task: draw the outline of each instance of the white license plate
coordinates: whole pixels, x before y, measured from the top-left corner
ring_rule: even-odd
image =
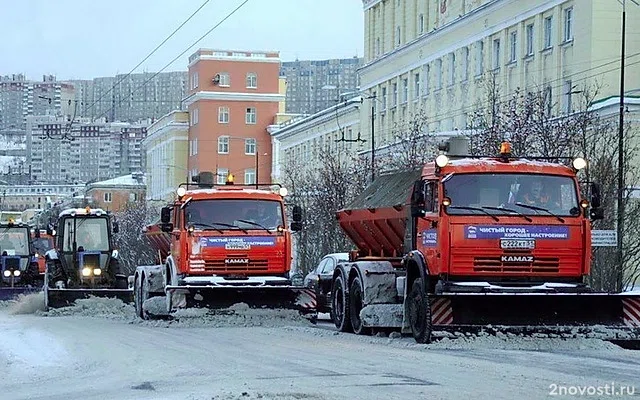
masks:
[[[521,239],[504,239],[500,241],[500,245],[502,249],[535,249],[535,240]]]
[[[228,250],[250,250],[251,246],[248,244],[240,242],[232,242],[230,243],[226,243],[225,245],[225,249]]]

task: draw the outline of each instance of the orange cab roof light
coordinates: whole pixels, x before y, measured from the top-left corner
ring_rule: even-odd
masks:
[[[512,154],[511,153],[511,146],[509,142],[505,141],[501,143],[500,148],[500,155],[504,156]]]

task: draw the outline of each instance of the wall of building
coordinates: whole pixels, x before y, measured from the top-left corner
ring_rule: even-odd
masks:
[[[86,191],[86,196],[92,208],[101,208],[107,211],[117,212],[125,210],[128,204],[142,201],[145,197],[145,192],[144,188],[130,187],[108,187],[103,188],[99,187],[94,187]]]

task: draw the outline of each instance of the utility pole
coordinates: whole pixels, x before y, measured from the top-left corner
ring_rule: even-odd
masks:
[[[373,182],[375,179],[375,101],[376,97],[375,94],[372,98],[374,101],[371,106],[371,181]]]

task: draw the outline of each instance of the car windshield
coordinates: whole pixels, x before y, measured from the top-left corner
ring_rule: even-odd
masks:
[[[4,228],[0,228],[0,250],[3,254],[5,252],[9,255],[29,255],[29,247],[28,243],[29,239],[28,230],[25,228],[10,228],[6,227]]]
[[[69,218],[64,222],[63,235],[64,240],[63,249],[64,252],[74,251],[73,244],[75,238],[77,248],[83,247],[85,251],[109,251],[109,244],[107,228],[107,220],[104,218]]]
[[[267,229],[274,229],[283,224],[283,216],[281,204],[277,201],[260,200],[223,199],[225,200],[196,200],[189,202],[185,209],[185,219],[187,226],[201,224],[201,227],[213,229],[262,229],[263,227]]]
[[[515,212],[525,215],[542,215],[552,213],[558,216],[577,216],[580,212],[575,181],[571,177],[539,174],[488,174],[455,174],[446,179],[444,184],[445,196],[451,200],[451,205],[446,209],[449,214],[459,215],[480,214],[507,215]],[[513,211],[502,210],[498,208],[505,208]]]

